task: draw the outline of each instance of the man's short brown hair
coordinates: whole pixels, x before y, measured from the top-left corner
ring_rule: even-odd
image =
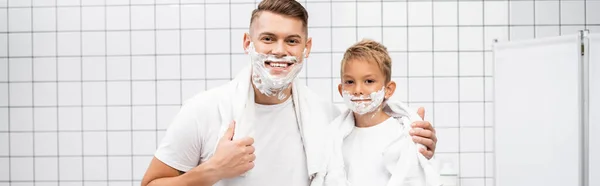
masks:
[[[260,15],[262,11],[268,11],[273,13],[282,15],[287,16],[301,20],[303,24],[304,31],[307,32],[308,13],[304,7],[300,3],[295,0],[264,0],[259,3],[257,9],[253,10],[250,22],[251,26],[254,21]]]
[[[385,77],[386,83],[391,81],[391,67],[392,63],[386,47],[380,43],[373,40],[368,39],[364,39],[351,46],[346,50],[341,63],[341,74],[343,77],[343,72],[346,64],[350,61],[355,60],[360,60],[368,62],[373,62],[377,64]]]

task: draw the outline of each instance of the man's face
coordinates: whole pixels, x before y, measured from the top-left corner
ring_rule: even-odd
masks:
[[[308,38],[301,20],[287,16],[272,13],[264,10],[254,21],[251,26],[250,34],[246,34],[244,37],[244,48],[248,49],[251,41],[254,45],[256,52],[262,54],[273,55],[279,58],[287,56],[292,56],[299,60],[295,63],[290,61],[286,62],[279,62],[265,61],[264,66],[274,75],[280,75],[280,73],[287,73],[292,67],[298,63],[302,63],[304,58],[308,56],[312,42],[311,38]],[[306,53],[303,55],[303,50]]]

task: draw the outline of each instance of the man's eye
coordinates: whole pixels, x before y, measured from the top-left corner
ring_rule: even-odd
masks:
[[[288,40],[288,42],[293,44],[297,44],[300,42],[297,40]]]
[[[271,41],[274,39],[271,37],[264,37],[263,40],[266,41]]]

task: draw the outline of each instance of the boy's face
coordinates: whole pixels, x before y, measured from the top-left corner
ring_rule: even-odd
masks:
[[[387,99],[392,96],[395,90],[395,82],[391,81],[387,83],[385,82],[386,78],[385,75],[379,67],[376,62],[370,62],[358,59],[352,60],[346,62],[341,79],[341,84],[339,84],[338,89],[341,96],[344,91],[354,96],[368,96],[372,93],[384,89],[385,93],[384,99]],[[352,100],[355,102],[371,101],[373,100]]]
[[[309,56],[312,43],[312,39],[308,38],[301,20],[287,16],[281,15],[266,11],[263,11],[254,21],[251,26],[251,30],[249,34],[244,34],[244,40],[243,47],[247,50],[251,42],[252,42],[257,53],[272,55],[278,58],[289,56],[295,57],[298,61],[294,62],[282,62],[272,63],[269,61],[264,61],[264,66],[270,71],[272,75],[286,75],[293,66],[303,62],[303,59]]]

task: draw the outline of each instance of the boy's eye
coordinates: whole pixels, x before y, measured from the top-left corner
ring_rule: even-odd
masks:
[[[348,80],[343,83],[347,84],[351,84],[355,81],[349,80]]]
[[[366,80],[365,82],[368,84],[376,82],[373,80]]]

